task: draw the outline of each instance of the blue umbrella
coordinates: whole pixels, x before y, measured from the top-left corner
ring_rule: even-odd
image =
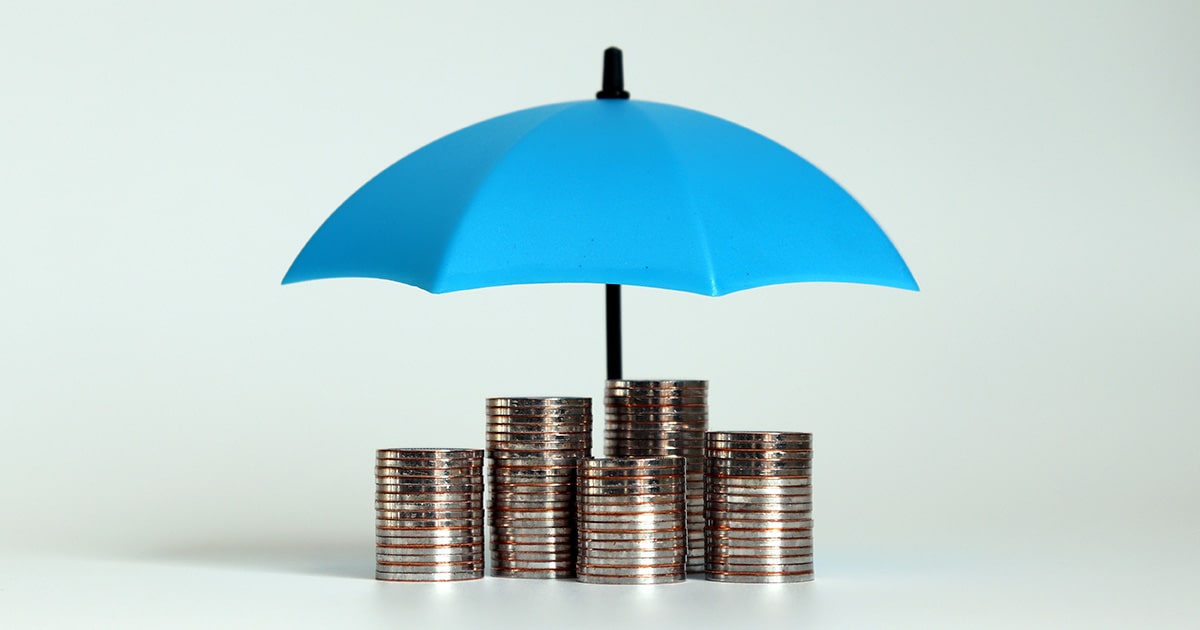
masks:
[[[312,236],[285,276],[284,283],[335,277],[374,277],[413,285],[434,293],[513,284],[579,282],[607,284],[609,378],[621,378],[619,285],[625,284],[685,291],[716,296],[765,285],[811,281],[850,282],[917,290],[917,284],[899,253],[869,214],[845,190],[809,162],[766,137],[721,118],[677,106],[630,99],[624,88],[620,50],[606,50],[603,87],[596,99],[547,105],[506,114],[465,128],[432,142],[384,170],[345,201]]]

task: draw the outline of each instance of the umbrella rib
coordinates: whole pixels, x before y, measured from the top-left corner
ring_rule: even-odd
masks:
[[[691,218],[693,226],[696,231],[701,253],[708,273],[708,295],[713,296],[719,295],[716,272],[707,227],[698,215],[690,187],[687,183],[687,177],[674,152],[672,150],[668,155],[670,167],[682,195],[686,200],[688,214]],[[663,146],[674,149],[670,136],[661,129],[653,117],[647,114],[644,110],[638,109],[637,114],[647,121],[650,127],[662,140]]]
[[[591,101],[570,101],[561,103],[561,108],[543,119],[511,140],[503,151],[498,153],[499,157],[489,165],[480,179],[480,183],[476,186],[463,206],[463,211],[443,250],[441,263],[431,285],[436,288],[431,293],[441,293],[440,288],[442,277],[446,270],[446,261],[452,259],[462,227],[468,223],[466,217],[471,212],[476,200],[484,189],[488,187],[488,182],[497,166],[509,156],[515,148],[524,142],[547,123],[576,106]]]

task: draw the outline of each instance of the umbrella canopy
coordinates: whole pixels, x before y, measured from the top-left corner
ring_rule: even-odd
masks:
[[[414,285],[434,293],[512,284],[574,282],[638,285],[716,295],[772,284],[808,281],[852,282],[915,289],[917,285],[899,253],[866,211],[835,182],[798,155],[752,131],[716,117],[680,107],[634,100],[589,100],[536,107],[491,119],[444,137],[392,165],[358,190],[321,226],[295,260],[283,282],[336,277],[375,277]]]
[[[721,118],[673,105],[629,99],[621,84],[620,52],[610,48],[606,55],[605,88],[599,99],[552,104],[510,113],[464,128],[423,147],[384,170],[345,201],[314,234],[287,271],[284,283],[332,277],[372,277],[397,281],[437,293],[510,284],[579,282],[664,288],[716,296],[764,285],[811,281],[852,282],[917,290],[917,284],[899,253],[869,214],[840,186],[805,159],[764,136]]]

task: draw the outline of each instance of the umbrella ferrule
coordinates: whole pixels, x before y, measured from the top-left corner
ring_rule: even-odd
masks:
[[[602,83],[602,90],[596,93],[596,99],[630,99],[630,94],[624,88],[622,51],[616,47],[610,47],[605,50]]]

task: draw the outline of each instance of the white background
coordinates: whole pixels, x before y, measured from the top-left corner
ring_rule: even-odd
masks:
[[[796,627],[1184,627],[1198,615],[1200,284],[1200,10],[1194,2],[448,2],[8,2],[0,19],[0,627],[347,627],[773,625]],[[483,398],[498,395],[601,395],[603,375],[602,288],[588,285],[496,288],[437,296],[390,282],[348,279],[281,287],[278,282],[309,235],[356,188],[396,159],[452,130],[517,108],[591,97],[599,87],[602,49],[621,45],[632,96],[696,108],[754,128],[810,159],[858,197],[893,239],[923,287],[920,293],[851,285],[779,285],[716,299],[645,289],[626,290],[626,372],[630,377],[710,379],[712,427],[802,430],[816,433],[818,582],[766,588],[701,582],[642,589],[490,579],[468,584],[409,587],[372,581],[372,450],[386,446],[482,446]]]

